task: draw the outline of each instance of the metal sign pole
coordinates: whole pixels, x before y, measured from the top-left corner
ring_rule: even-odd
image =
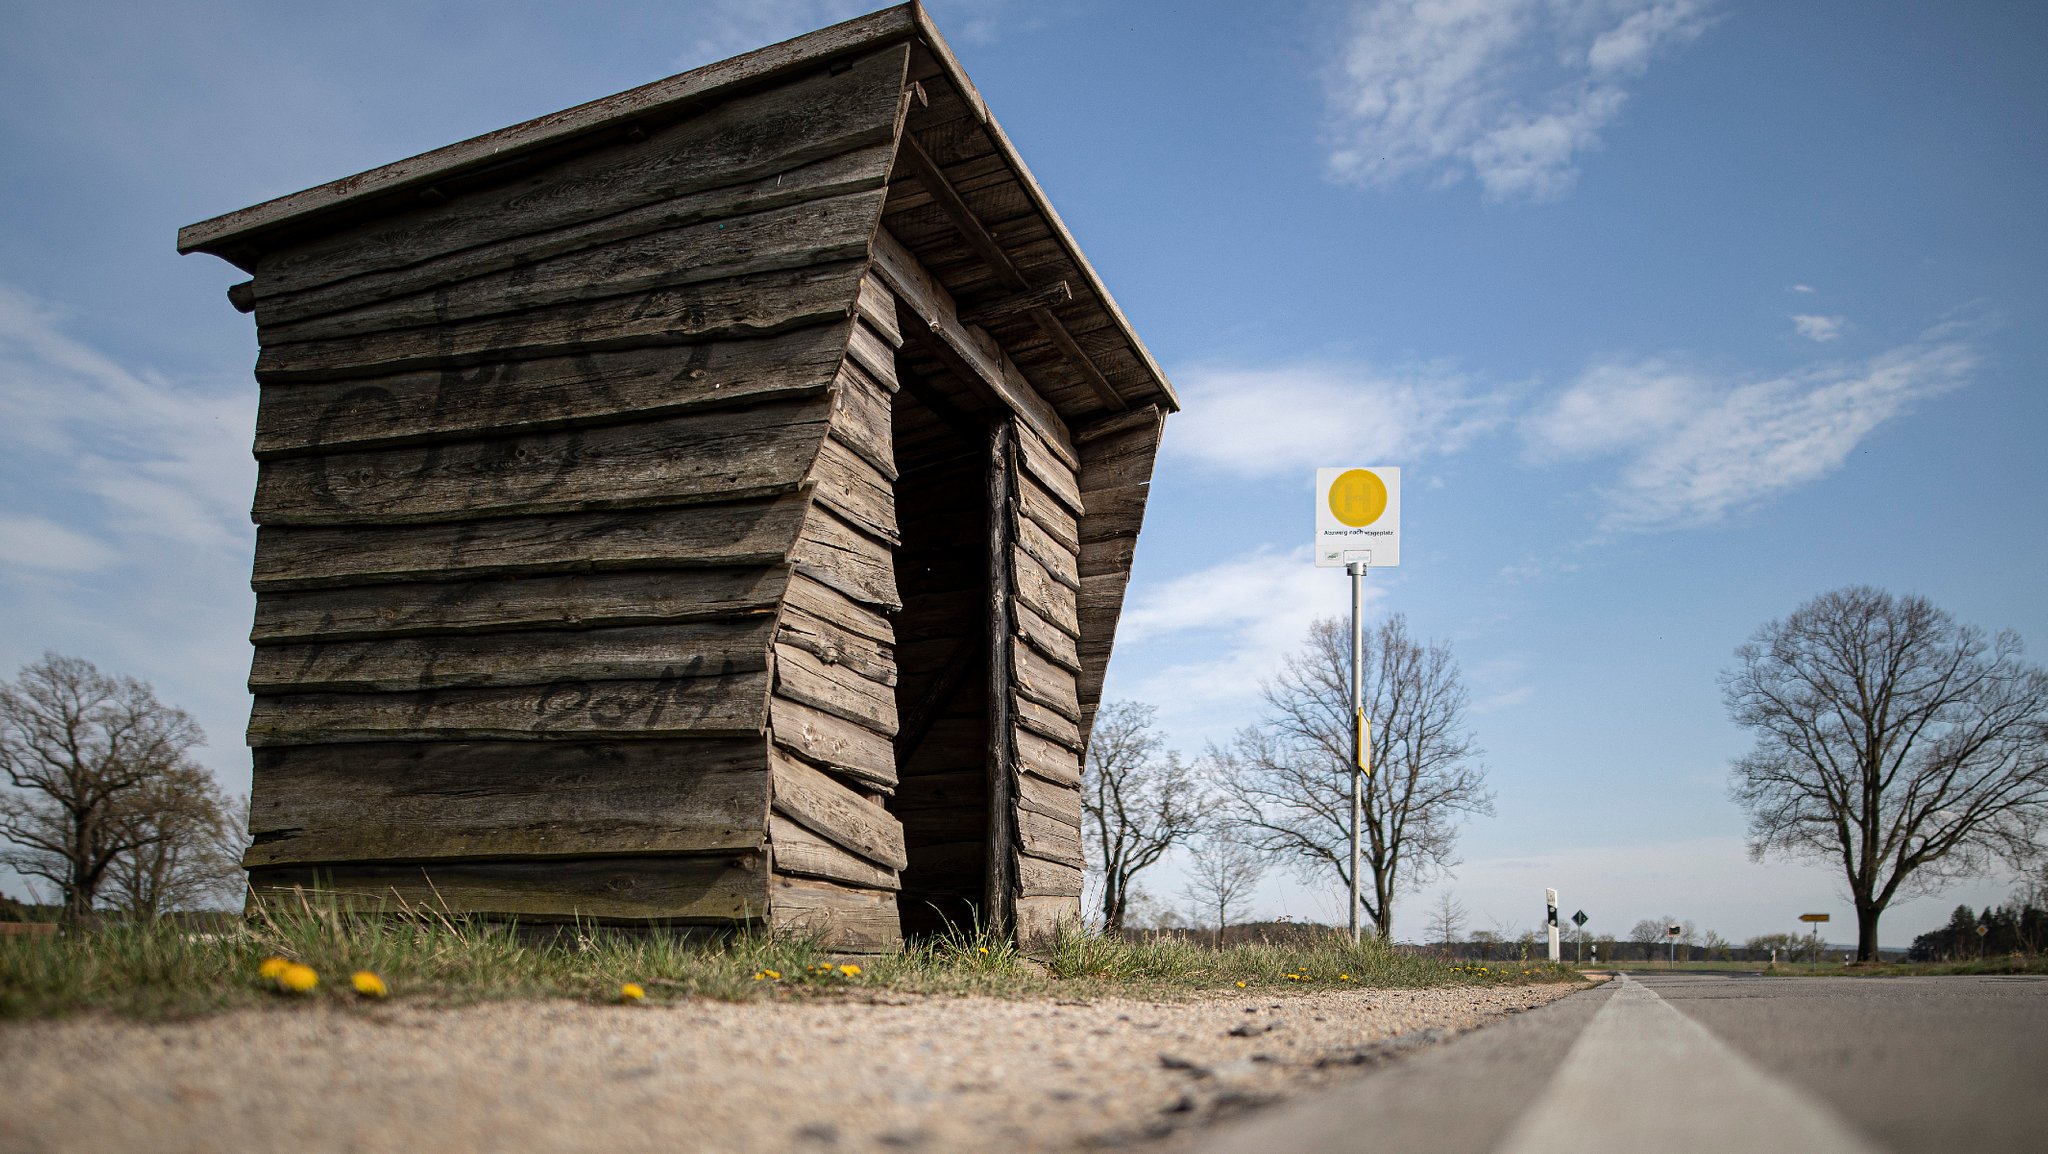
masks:
[[[1348,775],[1350,779],[1350,873],[1349,932],[1354,945],[1361,941],[1361,851],[1362,783],[1368,756],[1363,707],[1363,589],[1368,563],[1361,561],[1347,563],[1347,570],[1351,578],[1351,674],[1350,683],[1354,728],[1354,758]]]

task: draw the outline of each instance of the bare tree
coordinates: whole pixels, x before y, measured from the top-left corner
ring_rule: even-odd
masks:
[[[1631,927],[1627,940],[1633,943],[1645,945],[1661,945],[1667,937],[1666,927],[1669,923],[1669,918],[1660,920],[1656,919],[1641,919]]]
[[[1402,888],[1422,885],[1453,863],[1458,823],[1466,815],[1492,813],[1492,801],[1466,719],[1467,692],[1449,646],[1412,639],[1403,616],[1397,614],[1366,634],[1365,705],[1372,723],[1371,754],[1374,773],[1363,782],[1362,853],[1373,884],[1360,887],[1364,912],[1383,939],[1391,934],[1395,897]],[[1331,874],[1340,885],[1349,886],[1350,771],[1354,761],[1348,624],[1325,618],[1312,625],[1304,647],[1288,658],[1280,676],[1264,688],[1265,714],[1259,724],[1238,732],[1227,749],[1216,752],[1220,780],[1246,843],[1289,862],[1305,880]]]
[[[11,844],[0,852],[0,861],[26,876],[48,881],[58,889],[67,919],[87,917],[111,868],[124,855],[147,849],[167,835],[163,825],[134,820],[134,806],[167,774],[197,768],[187,754],[205,739],[190,715],[160,703],[147,685],[132,678],[108,678],[85,660],[48,654],[23,669],[14,683],[0,683],[0,767],[15,790],[0,794],[0,837]]]
[[[1122,930],[1130,902],[1133,878],[1159,861],[1169,849],[1188,840],[1201,826],[1200,788],[1194,770],[1174,751],[1166,749],[1154,726],[1155,708],[1140,703],[1116,702],[1103,706],[1096,716],[1084,766],[1083,803],[1088,827],[1084,840],[1091,870],[1100,876],[1103,929],[1110,934]]]
[[[1859,959],[1877,959],[1879,918],[1895,897],[1931,891],[1946,881],[1983,872],[1996,859],[2022,864],[2035,852],[2048,810],[2048,673],[2021,660],[2021,640],[2009,630],[1988,641],[1981,630],[1960,624],[1926,599],[1859,586],[1824,593],[1763,628],[1737,652],[1739,666],[1723,675],[1724,698],[1733,719],[1756,732],[1756,746],[1732,767],[1731,794],[1748,814],[1751,857],[1774,853],[1831,861],[1842,869],[1857,914]]]
[[[239,907],[247,886],[241,862],[248,845],[248,816],[246,799],[225,795],[211,775],[197,766],[176,767],[137,792],[122,806],[119,820],[143,826],[131,840],[137,846],[115,859],[102,886],[102,900],[136,918],[151,918],[182,909]]]
[[[1446,890],[1440,894],[1438,903],[1430,911],[1429,934],[1448,954],[1466,923],[1467,912],[1464,906],[1456,901],[1450,891]]]
[[[1265,871],[1265,862],[1255,850],[1230,836],[1226,830],[1213,830],[1194,844],[1184,894],[1204,913],[1213,912],[1215,916],[1215,945],[1221,946],[1230,913],[1249,900]]]

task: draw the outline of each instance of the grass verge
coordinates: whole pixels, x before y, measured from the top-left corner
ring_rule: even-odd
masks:
[[[383,999],[357,992],[350,976],[367,970],[395,1000],[444,1005],[500,999],[558,997],[597,1002],[661,1002],[696,997],[730,1000],[885,994],[1170,998],[1250,990],[1261,992],[1584,981],[1567,967],[1538,964],[1476,965],[1403,955],[1372,939],[1355,947],[1339,933],[1305,944],[1232,946],[1220,950],[1178,937],[1135,942],[1093,935],[1065,934],[1048,952],[1029,958],[1000,936],[960,934],[915,942],[896,955],[855,959],[836,957],[809,940],[742,934],[711,943],[575,928],[547,937],[520,934],[501,924],[415,908],[366,914],[314,896],[267,906],[222,933],[196,934],[167,923],[110,924],[55,936],[0,938],[0,1019],[24,1019],[95,1010],[143,1018],[175,1018],[267,1003],[365,1004]],[[311,969],[318,983],[301,994],[260,973],[272,957]],[[641,1000],[623,992],[629,983],[641,990]]]

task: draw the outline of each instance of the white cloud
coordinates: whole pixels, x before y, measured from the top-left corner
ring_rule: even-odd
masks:
[[[1820,343],[1832,341],[1839,337],[1845,321],[1842,316],[1793,315],[1791,319],[1798,335]]]
[[[38,505],[60,522],[86,517],[101,538],[157,537],[205,547],[238,546],[248,537],[247,508],[255,477],[249,449],[253,434],[253,386],[204,390],[134,371],[63,333],[63,316],[25,294],[0,285],[0,443],[9,461],[10,506],[18,510]]]
[[[1169,426],[1165,450],[1244,477],[1276,476],[1345,459],[1404,459],[1454,452],[1501,421],[1508,398],[1506,392],[1481,390],[1464,376],[1442,365],[1409,365],[1390,373],[1358,365],[1309,364],[1258,369],[1200,368],[1175,374],[1187,407]]]
[[[1805,294],[1815,294],[1818,290],[1814,287],[1804,283],[1790,286],[1790,291]]]
[[[1171,729],[1203,731],[1207,722],[1254,701],[1263,681],[1278,673],[1285,655],[1301,646],[1314,619],[1346,612],[1348,603],[1342,573],[1316,568],[1306,548],[1289,552],[1261,549],[1158,584],[1135,586],[1118,627],[1119,659],[1142,665],[1151,653],[1193,655],[1143,674],[1116,694],[1155,703],[1167,717],[1189,722]],[[1368,599],[1377,600],[1378,589],[1368,584]]]
[[[38,516],[0,515],[0,566],[56,572],[87,572],[105,568],[116,560],[117,554],[97,539]]]
[[[1521,425],[1533,459],[1619,458],[1621,473],[1605,494],[1608,505],[1602,526],[1615,530],[1652,530],[1708,523],[1837,470],[1861,441],[1917,403],[1965,385],[1977,359],[1968,343],[1932,336],[1859,363],[1833,364],[1771,378],[1735,381],[1658,360],[1604,363],[1591,369]]]
[[[1628,100],[1625,82],[1641,75],[1658,54],[1696,38],[1707,24],[1709,0],[1373,0],[1359,9],[1329,86],[1330,171],[1339,179],[1377,187],[1417,174],[1447,185],[1472,175],[1493,199],[1550,199],[1564,194],[1576,180],[1576,158],[1597,146]]]

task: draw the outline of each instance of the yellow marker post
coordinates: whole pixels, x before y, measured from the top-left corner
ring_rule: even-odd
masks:
[[[1363,709],[1363,586],[1371,565],[1398,566],[1400,546],[1400,469],[1392,467],[1352,468],[1318,468],[1316,479],[1316,524],[1314,556],[1317,567],[1344,568],[1351,579],[1352,605],[1351,693],[1354,716],[1354,758],[1350,772],[1351,816],[1349,832],[1350,868],[1350,904],[1348,924],[1353,943],[1361,940],[1361,901],[1360,880],[1363,783],[1371,775],[1370,726]]]

